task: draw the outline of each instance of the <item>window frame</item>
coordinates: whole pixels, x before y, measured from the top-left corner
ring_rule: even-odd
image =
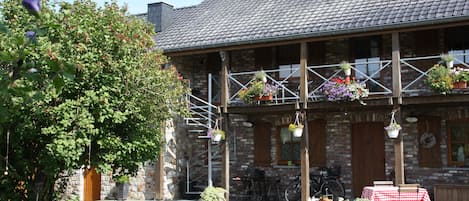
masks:
[[[448,54],[450,54],[454,55],[455,58],[454,63],[455,64],[469,63],[469,49],[455,49],[457,50],[452,50],[448,51]]]
[[[294,165],[300,165],[301,163],[301,146],[302,138],[300,138],[300,140],[296,142],[293,142],[293,132],[290,131],[290,142],[287,143],[292,144],[298,144],[300,147],[298,154],[300,155],[300,160],[290,160],[282,159],[281,154],[281,145],[282,147],[281,132],[282,128],[284,128],[288,129],[288,125],[279,125],[281,126],[277,126],[277,140],[276,144],[277,148],[277,164],[280,165],[289,165],[288,162],[289,160]],[[291,146],[291,151],[292,155],[289,157],[294,158],[293,152],[294,154],[293,147],[295,146]]]
[[[284,79],[290,76],[289,79],[291,79],[296,78],[294,79],[300,78],[301,75],[300,70],[300,64],[298,63],[299,64],[293,63],[295,64],[286,64],[278,65],[278,68],[279,72],[278,76],[280,79]],[[284,77],[283,72],[287,72],[289,73],[285,76]],[[294,74],[293,72],[297,69],[298,69]],[[283,67],[284,69],[281,68]],[[289,75],[292,74],[291,76]],[[289,70],[286,70],[287,69]]]
[[[468,125],[469,121],[469,119],[460,119],[456,120],[448,120],[446,124],[447,136],[447,158],[448,166],[456,167],[460,167],[465,166],[463,162],[453,161],[452,152],[453,141],[452,138],[452,134],[451,132],[453,128],[453,126],[462,125]],[[469,127],[466,134],[467,136],[465,139],[462,143],[464,144],[464,149],[467,149],[466,146],[469,146]],[[466,156],[465,154],[465,158],[469,158]]]

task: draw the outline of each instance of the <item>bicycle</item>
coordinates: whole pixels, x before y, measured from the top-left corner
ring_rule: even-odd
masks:
[[[339,197],[345,197],[345,189],[343,184],[340,180],[340,166],[335,166],[328,168],[319,168],[319,173],[313,172],[310,175],[310,194],[315,197],[326,196],[332,195],[334,201],[337,201]],[[301,176],[297,176],[293,182],[285,188],[284,196],[287,201],[296,201],[301,200]]]
[[[246,201],[279,201],[284,200],[282,196],[283,192],[281,188],[281,183],[280,179],[274,178],[268,178],[265,176],[265,172],[256,168],[250,167],[247,171],[245,177],[232,177],[233,182],[241,182],[237,183],[243,187],[240,192],[237,200]]]

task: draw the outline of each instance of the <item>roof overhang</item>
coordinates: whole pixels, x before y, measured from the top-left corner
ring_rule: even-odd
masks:
[[[286,36],[284,37],[266,38],[226,43],[221,43],[196,46],[191,46],[168,49],[163,49],[163,52],[167,55],[173,56],[197,54],[227,50],[235,50],[251,48],[264,47],[302,42],[310,42],[324,40],[362,36],[381,34],[396,32],[404,32],[440,28],[460,26],[465,25],[469,25],[469,16],[462,16],[460,17],[454,17],[428,21],[422,21],[407,23],[392,24],[383,26],[367,27],[366,28],[341,30],[325,32],[318,32]]]

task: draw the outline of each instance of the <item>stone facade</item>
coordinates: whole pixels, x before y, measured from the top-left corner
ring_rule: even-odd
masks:
[[[159,184],[158,161],[147,162],[141,167],[139,169],[136,175],[130,178],[128,196],[128,200],[152,200],[160,198],[167,200],[171,200],[178,196],[178,178],[181,171],[177,165],[177,156],[176,133],[173,121],[166,121],[165,135],[166,145],[163,150],[164,158],[163,195],[157,195],[157,189]],[[84,198],[84,169],[83,169],[73,171],[71,175],[64,175],[66,183],[65,191],[62,196],[62,200],[78,200],[82,201]],[[118,189],[116,188],[116,184],[113,180],[111,174],[106,175],[102,174],[101,177],[101,191],[100,195],[102,200],[114,200],[118,198]]]

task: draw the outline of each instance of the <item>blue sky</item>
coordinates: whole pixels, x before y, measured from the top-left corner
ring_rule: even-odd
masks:
[[[130,14],[136,14],[143,13],[147,12],[147,3],[164,2],[174,6],[176,8],[184,7],[189,6],[200,4],[201,1],[202,3],[202,0],[117,0],[118,4],[122,6],[123,6],[126,2],[128,6],[128,10]],[[109,2],[112,0],[93,0],[93,1],[98,3],[98,5],[103,5],[104,2]],[[73,0],[63,0],[69,2],[73,2]]]

